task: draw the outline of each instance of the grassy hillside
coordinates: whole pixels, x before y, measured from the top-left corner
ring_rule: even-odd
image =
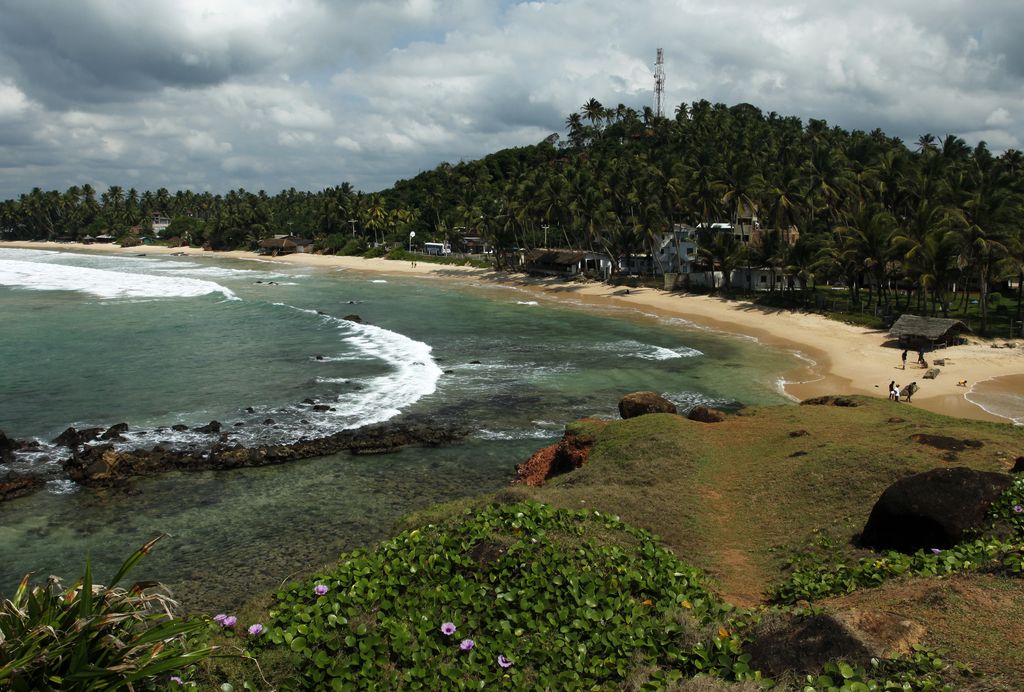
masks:
[[[769,592],[789,578],[792,594],[841,594],[814,602],[826,611],[847,607],[894,612],[926,626],[925,646],[949,651],[948,659],[970,666],[977,675],[963,678],[932,652],[898,668],[834,673],[835,681],[919,681],[926,688],[933,667],[968,689],[1016,689],[1024,676],[1024,656],[1014,644],[1024,633],[1024,563],[1014,546],[997,542],[934,555],[885,559],[851,546],[880,493],[897,478],[936,467],[958,465],[1004,473],[1024,450],[1022,431],[1007,425],[955,420],[884,400],[857,398],[858,407],[784,406],[747,409],[721,423],[704,424],[661,413],[615,422],[583,421],[571,427],[595,440],[587,465],[536,488],[512,487],[493,496],[445,505],[405,518],[398,538],[289,587],[243,616],[267,623],[269,637],[247,642],[275,686],[289,680],[372,680],[389,687],[430,687],[434,670],[459,687],[485,682],[517,686],[665,687],[704,670],[737,684],[759,685],[744,653],[746,630],[762,617]],[[866,556],[858,574],[878,588],[858,588],[850,579],[831,591],[800,591],[794,574],[827,581],[841,562],[849,575]],[[442,620],[458,620],[459,635],[474,636],[478,658],[460,657],[436,631]],[[954,453],[910,440],[918,432],[980,442]],[[249,670],[220,665],[203,673],[212,681],[239,676],[254,680]],[[331,628],[341,628],[333,644],[313,645],[309,632],[317,628],[319,638],[332,614]],[[370,658],[388,671],[386,677],[358,678]],[[309,595],[316,584],[331,584],[323,604]],[[517,663],[507,670],[493,665],[499,650]],[[804,555],[800,572],[790,569],[795,555]],[[409,568],[426,570],[428,576],[402,576]],[[704,571],[709,581],[689,571],[690,565]]]

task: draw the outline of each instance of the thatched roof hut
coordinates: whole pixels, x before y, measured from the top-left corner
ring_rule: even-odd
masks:
[[[889,336],[898,340],[901,346],[908,347],[915,347],[930,344],[942,343],[946,345],[956,344],[959,340],[959,334],[972,332],[965,323],[955,319],[924,317],[908,314],[904,314],[894,323],[889,332]]]
[[[271,238],[261,240],[259,244],[260,248],[260,254],[271,254],[276,255],[308,252],[314,241],[289,235],[278,235]]]

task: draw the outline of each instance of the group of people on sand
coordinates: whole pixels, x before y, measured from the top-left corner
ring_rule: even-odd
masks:
[[[889,399],[898,402],[904,397],[907,403],[911,403],[911,399],[913,395],[918,389],[916,381],[909,384],[902,388],[895,381],[891,381],[889,385]]]
[[[928,368],[928,363],[924,357],[924,351],[923,347],[919,347],[917,352],[918,356],[917,365],[924,368]],[[904,349],[901,355],[902,369],[906,370],[906,365],[908,353],[908,349]]]

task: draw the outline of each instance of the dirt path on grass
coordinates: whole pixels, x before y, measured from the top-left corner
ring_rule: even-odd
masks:
[[[763,602],[763,595],[769,585],[770,577],[753,557],[758,547],[756,539],[752,535],[753,526],[752,521],[756,521],[756,510],[737,488],[741,487],[735,456],[728,452],[730,432],[724,429],[735,424],[731,421],[716,425],[719,440],[715,453],[706,455],[710,460],[703,468],[700,475],[703,519],[702,524],[706,526],[706,548],[708,552],[708,572],[717,580],[723,599],[737,606],[753,606]]]

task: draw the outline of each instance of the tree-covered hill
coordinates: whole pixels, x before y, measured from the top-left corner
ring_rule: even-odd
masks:
[[[0,236],[4,239],[76,238],[101,232],[122,236],[145,231],[153,213],[163,213],[173,220],[166,232],[215,249],[253,247],[264,237],[284,232],[313,237],[322,251],[356,251],[372,242],[404,247],[412,230],[418,242],[447,239],[457,251],[465,237],[481,237],[493,248],[498,266],[509,264],[516,249],[544,246],[602,250],[614,259],[650,253],[675,224],[698,226],[758,217],[760,231],[755,243],[732,242],[730,233],[701,237],[699,258],[707,267],[777,266],[809,285],[833,279],[850,287],[853,302],[888,308],[898,288],[917,298],[917,309],[944,314],[964,307],[971,298],[964,285],[975,291],[984,332],[991,287],[1002,280],[1024,276],[1024,242],[1019,221],[1024,203],[1024,154],[1012,149],[994,156],[983,142],[972,149],[958,136],[924,134],[910,146],[878,130],[851,132],[819,120],[765,113],[749,104],[680,103],[671,119],[619,105],[609,109],[593,98],[566,119],[566,137],[553,135],[536,145],[499,151],[474,161],[444,164],[378,193],[364,194],[345,184],[316,192],[282,191],[275,196],[235,189],[225,194],[109,189],[101,194],[86,184],[63,192],[35,190],[0,204]]]

